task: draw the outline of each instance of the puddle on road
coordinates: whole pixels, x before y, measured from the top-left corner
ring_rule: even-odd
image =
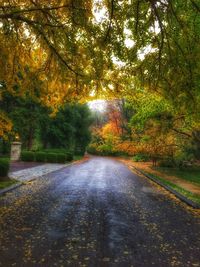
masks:
[[[150,187],[144,187],[144,185],[141,189],[142,192],[150,194],[159,195],[165,195],[163,194],[165,193],[160,190]]]

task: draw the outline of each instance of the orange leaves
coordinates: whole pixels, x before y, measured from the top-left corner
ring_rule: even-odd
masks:
[[[103,126],[101,134],[103,138],[105,138],[111,135],[114,136],[118,136],[118,138],[121,134],[121,131],[117,125],[116,124],[116,123],[111,121],[111,122],[108,123]]]

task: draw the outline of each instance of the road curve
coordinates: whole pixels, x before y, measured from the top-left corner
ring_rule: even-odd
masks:
[[[44,176],[13,191],[0,198],[0,266],[4,267],[49,266],[70,266],[77,267],[82,266],[97,267],[106,266],[161,267],[175,266],[186,267],[200,267],[200,218],[185,207],[173,199],[162,189],[156,186],[145,178],[137,176],[121,163],[112,159],[97,157],[93,157],[85,162],[71,166]]]

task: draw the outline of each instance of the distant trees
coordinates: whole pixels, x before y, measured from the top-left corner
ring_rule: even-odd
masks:
[[[161,96],[143,91],[143,97],[137,98],[131,101],[118,100],[110,101],[105,112],[107,120],[99,127],[93,127],[92,136],[92,142],[89,147],[89,152],[106,155],[118,155],[122,154],[131,155],[138,160],[152,160],[155,166],[158,162],[170,166],[180,165],[184,162],[200,159],[199,150],[199,142],[198,119],[195,121],[193,114],[188,114],[176,109],[170,101]],[[126,114],[126,118],[124,118],[124,113]],[[141,89],[138,94],[141,94]]]
[[[54,117],[50,117],[41,123],[40,127],[40,137],[44,148],[50,147],[61,148],[66,148],[76,153],[80,154],[84,153],[86,147],[90,141],[90,132],[89,128],[92,121],[91,115],[89,109],[87,105],[75,104],[66,104],[60,108]]]
[[[0,102],[1,109],[6,113],[8,118],[13,124],[12,130],[7,137],[7,141],[14,140],[16,134],[19,136],[24,148],[30,150],[30,149],[53,148],[65,148],[74,152],[80,153],[84,153],[86,147],[90,139],[90,134],[89,127],[91,123],[91,118],[89,109],[87,105],[75,104],[66,104],[59,109],[57,113],[52,113],[53,111],[40,103],[38,99],[30,96],[22,97],[17,97],[5,91],[2,95],[2,99]]]

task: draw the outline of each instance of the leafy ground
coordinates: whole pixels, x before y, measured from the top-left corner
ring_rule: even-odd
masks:
[[[200,242],[199,238],[200,224],[200,214],[184,205],[165,190],[151,181],[130,171],[125,165],[113,159],[100,157],[92,157],[88,160],[67,167],[43,176],[14,190],[0,199],[0,241],[1,245],[0,256],[0,266],[6,267],[17,266],[70,266],[77,266],[119,267],[123,266],[152,267],[158,266],[169,267],[199,267],[199,254]]]

